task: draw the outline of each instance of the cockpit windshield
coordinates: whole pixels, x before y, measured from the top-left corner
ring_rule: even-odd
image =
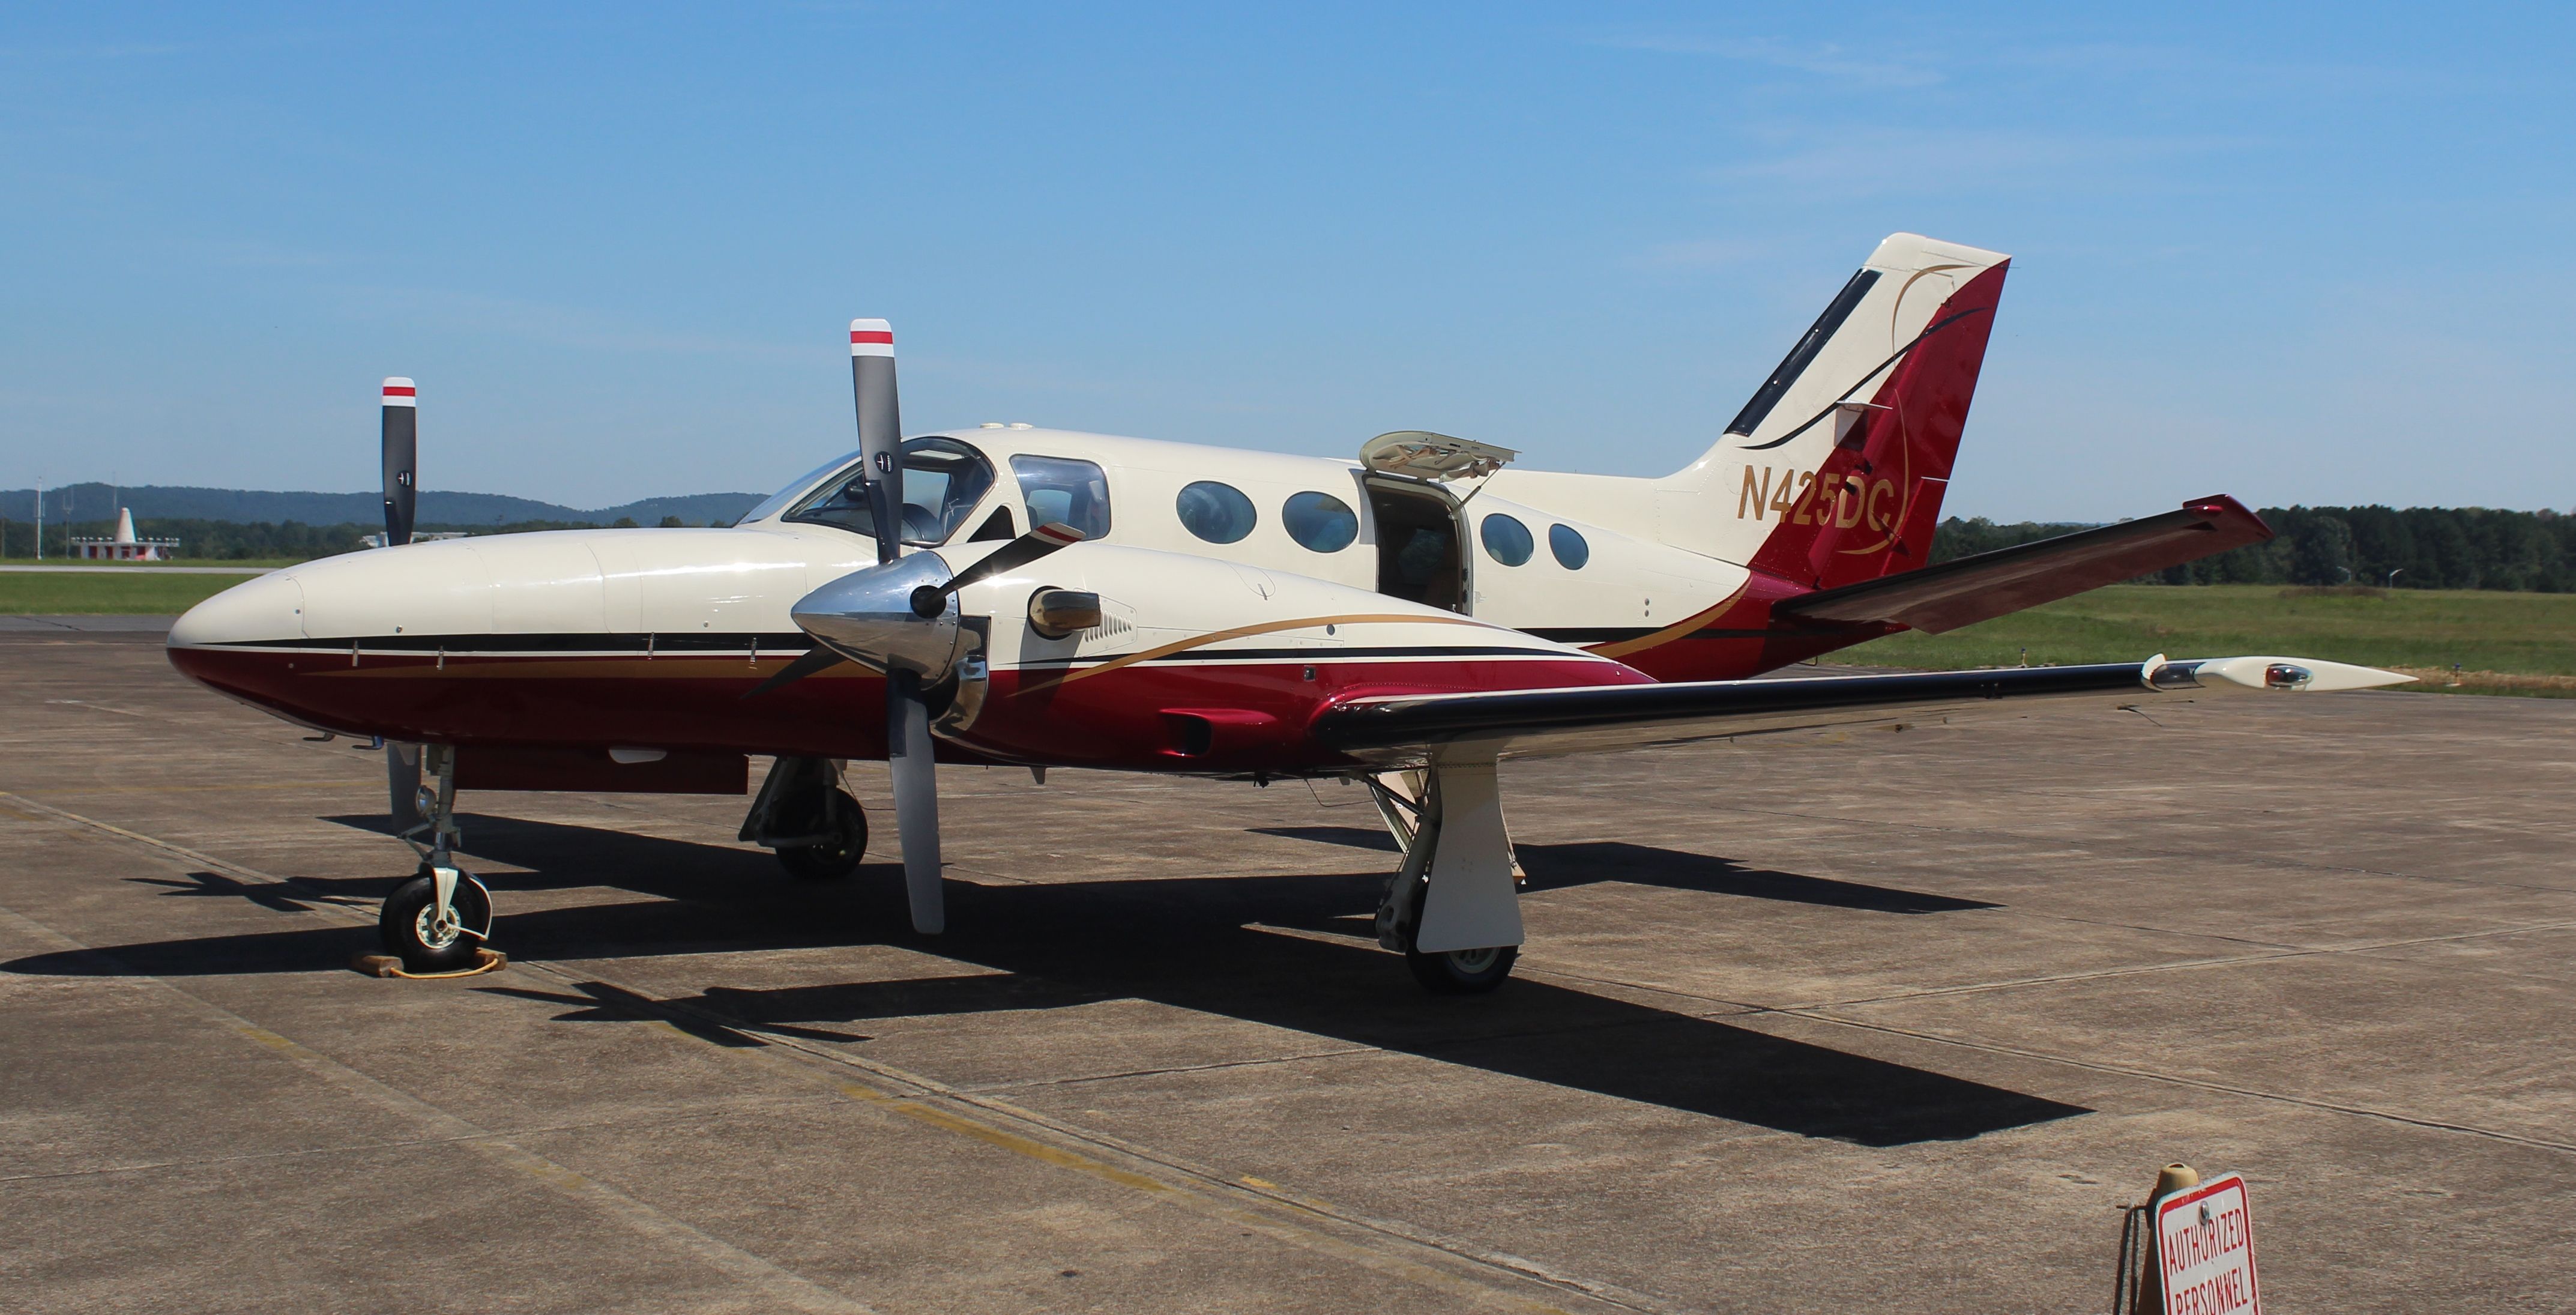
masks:
[[[856,454],[838,457],[803,474],[783,486],[776,492],[737,519],[736,525],[746,525],[766,519],[794,501],[797,496],[814,487],[816,482],[831,473],[856,461]]]
[[[947,540],[977,506],[994,482],[993,466],[979,451],[954,439],[936,436],[907,440],[903,445],[904,465],[901,541],[916,546],[935,546]],[[828,525],[872,537],[876,531],[864,495],[862,466],[855,461],[814,489],[782,519],[793,522]]]

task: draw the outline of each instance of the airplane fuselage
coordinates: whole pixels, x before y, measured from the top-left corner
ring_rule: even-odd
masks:
[[[1496,469],[1502,450],[1414,433],[1381,436],[1356,462],[992,424],[902,440],[898,467],[890,327],[854,321],[851,342],[860,436],[887,477],[871,485],[855,454],[799,479],[729,529],[557,532],[417,544],[314,561],[227,592],[183,617],[169,638],[174,664],[206,684],[313,727],[472,750],[487,764],[504,751],[704,755],[718,767],[752,753],[852,759],[884,753],[886,704],[865,645],[831,648],[852,663],[753,694],[819,642],[791,614],[800,599],[881,564],[875,513],[892,496],[903,551],[938,553],[943,580],[1013,538],[1063,524],[1083,541],[957,592],[977,641],[939,658],[944,758],[1249,774],[1347,769],[1305,732],[1328,705],[1376,693],[1415,694],[1743,678],[1901,628],[1876,615],[1838,622],[1774,607],[1924,568],[2008,262],[2003,255],[1899,233],[1883,242],[1702,457],[1662,479]],[[1099,595],[1099,623],[1050,640],[1027,612],[1047,587]],[[388,424],[409,420],[415,390],[395,379],[386,392]],[[520,779],[590,781],[532,761]]]
[[[1344,764],[1281,755],[1323,703],[1359,692],[1423,692],[1746,676],[1878,633],[1766,626],[1766,598],[1795,591],[1742,567],[1550,509],[1534,499],[1558,477],[1507,472],[1466,498],[1443,484],[1371,472],[1352,462],[1047,430],[986,428],[930,437],[941,471],[907,499],[912,542],[957,566],[1042,519],[1076,523],[1090,541],[969,593],[968,613],[1014,612],[1037,587],[1093,589],[1104,598],[1102,625],[1057,642],[1012,627],[992,637],[982,733],[944,742],[956,757],[1188,772],[1327,769]],[[811,646],[788,615],[801,596],[876,561],[872,538],[834,519],[828,492],[848,475],[846,460],[808,475],[733,528],[564,531],[422,543],[319,560],[240,586],[188,615],[170,637],[173,659],[191,677],[294,720],[343,733],[462,745],[584,746],[856,758],[884,753],[881,676],[848,666],[746,700],[745,692]],[[1175,628],[1164,605],[1185,601],[1189,625]],[[1630,480],[1643,515],[1655,481]]]

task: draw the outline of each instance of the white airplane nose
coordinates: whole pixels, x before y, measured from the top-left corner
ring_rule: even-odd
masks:
[[[172,627],[167,642],[173,648],[304,638],[304,593],[292,572],[276,572],[246,581],[205,600],[181,616]]]

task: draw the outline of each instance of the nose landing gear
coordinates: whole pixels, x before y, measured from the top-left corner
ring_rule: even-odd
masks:
[[[868,822],[860,804],[838,784],[840,764],[834,760],[783,755],[777,759],[745,818],[738,839],[773,849],[788,874],[802,880],[827,880],[848,877],[860,866],[869,840]]]
[[[379,932],[385,951],[400,958],[406,971],[417,974],[450,972],[473,966],[488,935],[492,917],[489,893],[476,879],[450,866],[426,866],[425,874],[402,884],[386,899],[380,911]]]
[[[414,805],[422,820],[400,835],[421,856],[419,875],[396,888],[379,909],[379,935],[386,952],[400,958],[406,971],[417,974],[450,972],[473,966],[490,935],[493,914],[489,892],[480,882],[453,865],[453,845],[462,839],[454,820],[454,748],[428,744],[421,747],[422,765],[436,782],[419,788]]]

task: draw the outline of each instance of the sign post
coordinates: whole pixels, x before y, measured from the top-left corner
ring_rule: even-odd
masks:
[[[2228,1174],[2158,1199],[2154,1206],[2154,1264],[2164,1315],[2260,1315],[2249,1203],[2242,1176]]]

